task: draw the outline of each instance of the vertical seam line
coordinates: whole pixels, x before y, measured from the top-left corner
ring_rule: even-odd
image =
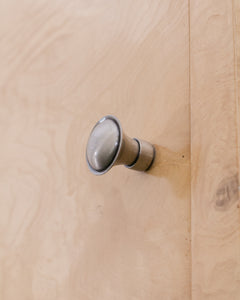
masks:
[[[191,114],[191,0],[188,0],[188,70],[189,68],[188,75],[188,85],[189,90],[188,94],[189,100],[189,140],[190,146],[189,144],[190,160],[190,171],[189,169],[190,175],[190,226],[190,274],[189,278],[190,282],[190,299],[192,299],[192,275],[193,269],[192,271],[193,265],[193,259],[192,254],[193,256],[192,249],[192,173],[192,140],[191,123],[192,125]]]

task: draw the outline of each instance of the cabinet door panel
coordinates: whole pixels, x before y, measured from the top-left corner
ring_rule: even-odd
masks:
[[[1,139],[0,200],[0,294],[2,300],[16,299],[21,300],[75,299],[88,300],[129,300],[190,299],[190,246],[189,83],[189,46],[188,1],[163,0],[113,1],[101,0],[24,1],[11,0],[0,3],[0,120]],[[106,114],[116,115],[129,135],[148,140],[156,145],[157,154],[155,163],[149,173],[138,173],[119,166],[114,168],[104,176],[96,177],[89,172],[85,160],[85,148],[90,131],[95,122]]]
[[[239,236],[240,232],[239,203],[239,168],[238,145],[236,81],[235,71],[237,56],[234,50],[235,44],[233,23],[234,15],[232,1],[217,0],[213,1],[203,1],[191,0],[191,7],[191,112],[191,170],[192,178],[192,293],[193,299],[240,299],[240,247]]]

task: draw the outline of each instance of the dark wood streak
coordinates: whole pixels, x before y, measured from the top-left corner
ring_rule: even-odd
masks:
[[[234,174],[236,175],[229,177],[222,180],[218,186],[218,187],[214,196],[214,201],[215,207],[217,210],[221,210],[223,211],[227,209],[234,203],[239,200],[239,196],[238,187],[239,185],[238,174]]]

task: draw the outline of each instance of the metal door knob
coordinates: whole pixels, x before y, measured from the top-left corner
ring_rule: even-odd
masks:
[[[155,156],[155,149],[153,145],[148,142],[134,138],[130,138],[123,132],[119,121],[115,116],[107,115],[97,122],[92,131],[88,140],[86,152],[86,158],[88,166],[92,173],[99,175],[103,174],[110,170],[115,165],[125,165],[127,168],[140,171],[147,171],[151,166]]]

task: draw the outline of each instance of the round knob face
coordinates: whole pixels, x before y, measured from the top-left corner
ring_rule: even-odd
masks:
[[[120,141],[120,131],[118,126],[116,122],[109,118],[104,118],[98,122],[93,129],[90,136],[88,141],[86,154],[88,162],[91,168],[95,170],[100,172],[106,169],[110,166],[114,159],[117,153]]]

